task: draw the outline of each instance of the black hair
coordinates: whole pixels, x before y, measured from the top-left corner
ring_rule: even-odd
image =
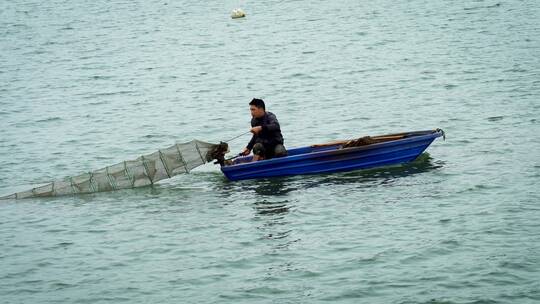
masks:
[[[265,104],[263,100],[262,99],[254,98],[253,98],[249,104],[250,105],[252,105],[258,108],[263,108],[261,109],[265,110]]]

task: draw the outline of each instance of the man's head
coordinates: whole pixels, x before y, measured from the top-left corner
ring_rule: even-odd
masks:
[[[256,118],[260,118],[264,116],[265,114],[265,104],[263,100],[261,99],[253,98],[249,104],[250,106],[250,110],[252,117]]]

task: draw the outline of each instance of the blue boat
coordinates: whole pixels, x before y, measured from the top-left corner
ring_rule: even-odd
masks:
[[[314,174],[340,172],[406,163],[414,160],[438,137],[444,137],[444,131],[438,129],[432,130],[408,132],[376,136],[368,136],[353,140],[340,141],[295,148],[288,150],[288,156],[252,162],[252,156],[247,156],[234,159],[221,167],[222,172],[231,181],[305,174]]]

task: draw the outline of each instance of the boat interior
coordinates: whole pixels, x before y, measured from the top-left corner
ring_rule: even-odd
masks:
[[[427,130],[420,132],[414,132],[393,134],[377,136],[366,136],[355,139],[349,140],[334,141],[326,143],[312,145],[308,146],[293,148],[287,150],[288,154],[287,157],[298,155],[339,149],[343,149],[361,146],[364,146],[377,143],[393,141],[409,137],[428,134]],[[252,162],[253,157],[251,154],[250,156],[238,157],[230,160],[226,165],[229,166]]]

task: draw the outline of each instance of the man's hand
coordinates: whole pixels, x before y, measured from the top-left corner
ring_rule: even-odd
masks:
[[[247,148],[243,148],[242,152],[239,154],[244,156],[249,155],[249,154],[251,151]]]
[[[251,128],[250,132],[254,134],[257,134],[261,132],[262,130],[262,126],[258,126]]]

